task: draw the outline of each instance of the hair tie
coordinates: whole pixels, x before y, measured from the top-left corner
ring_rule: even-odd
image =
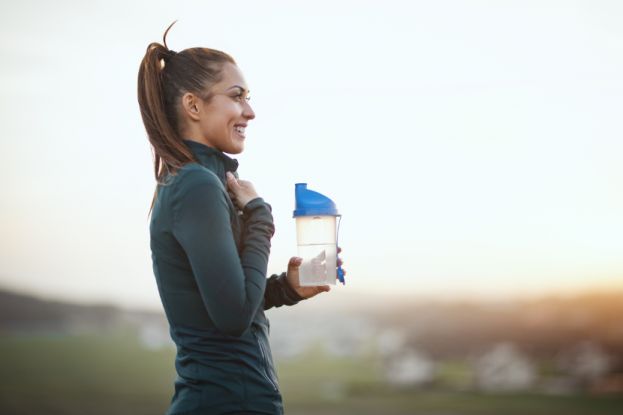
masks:
[[[160,61],[161,61],[161,69],[165,69],[163,68],[167,65],[165,64],[170,61],[170,59],[177,55],[177,52],[174,51],[169,49],[166,49]]]

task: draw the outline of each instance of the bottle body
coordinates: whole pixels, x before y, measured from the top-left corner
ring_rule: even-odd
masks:
[[[302,258],[303,262],[299,268],[299,282],[301,286],[335,285],[337,274],[336,218],[335,216],[325,215],[319,215],[317,216],[304,216],[296,217],[297,234],[298,256]]]

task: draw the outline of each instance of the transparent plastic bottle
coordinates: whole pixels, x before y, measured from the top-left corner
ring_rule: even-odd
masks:
[[[335,284],[337,273],[336,217],[334,216],[322,215],[324,216],[304,216],[296,218],[297,235],[298,255],[304,259],[299,269],[299,281],[301,286],[313,286],[331,284]]]
[[[307,183],[296,183],[295,188],[295,204],[296,208],[293,215],[296,221],[298,254],[303,260],[299,270],[299,282],[301,286],[335,285],[338,277],[343,283],[343,275],[337,267],[337,243],[336,218],[340,216],[333,201],[320,193],[307,189]]]

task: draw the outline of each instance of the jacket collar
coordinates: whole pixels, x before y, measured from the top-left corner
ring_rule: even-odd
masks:
[[[238,176],[236,172],[239,164],[236,159],[231,158],[221,151],[215,148],[207,146],[201,143],[195,141],[184,139],[183,141],[195,156],[200,164],[212,171],[225,183],[225,173],[228,171],[232,172],[236,177]]]

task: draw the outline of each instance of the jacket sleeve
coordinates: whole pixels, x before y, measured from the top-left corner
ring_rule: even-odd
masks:
[[[304,298],[299,296],[290,286],[286,279],[286,273],[284,272],[279,275],[273,274],[269,279],[268,277],[264,298],[264,310],[267,310],[273,307],[279,307],[283,305],[291,306],[296,304]]]
[[[270,206],[259,197],[249,202],[244,209],[245,219],[241,253],[238,252],[231,228],[230,215],[224,188],[218,179],[207,176],[203,178],[191,180],[191,184],[180,190],[173,204],[173,233],[187,255],[204,304],[217,329],[229,335],[240,336],[250,325],[253,318],[263,301],[266,282],[267,265],[270,249],[270,240],[274,233],[274,227]]]

